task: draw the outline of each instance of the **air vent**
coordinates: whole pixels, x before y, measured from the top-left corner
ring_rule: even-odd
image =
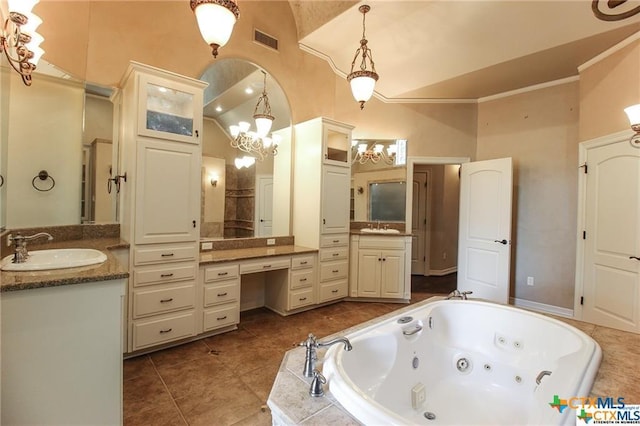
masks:
[[[254,41],[265,46],[278,51],[278,41],[277,39],[262,32],[254,28]]]

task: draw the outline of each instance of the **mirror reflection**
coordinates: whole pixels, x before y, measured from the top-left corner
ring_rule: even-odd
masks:
[[[352,141],[351,192],[351,220],[357,222],[373,222],[377,221],[392,222],[405,222],[406,172],[406,147],[407,141],[401,139],[389,140],[361,139]]]
[[[27,88],[13,72],[9,78],[9,114],[3,122],[7,126],[6,165],[4,175],[6,179],[6,228],[79,224],[86,221],[112,222],[116,219],[115,195],[107,192],[107,181],[112,162],[113,108],[108,96],[111,90],[91,85],[74,78],[41,60],[38,66],[38,82]],[[46,171],[57,183],[50,191],[39,191],[31,184],[40,171]]]
[[[280,185],[282,190],[289,191],[278,179],[277,167],[288,168],[289,164],[280,152],[283,146],[290,144],[289,135],[291,123],[289,106],[284,93],[278,84],[267,72],[256,65],[241,59],[219,59],[204,71],[200,79],[209,83],[204,94],[204,117],[203,136],[201,238],[233,238],[262,237],[274,235],[273,215],[274,197]],[[272,118],[270,129],[264,130],[265,116]],[[279,208],[289,208],[283,204]],[[265,101],[268,107],[265,111]]]

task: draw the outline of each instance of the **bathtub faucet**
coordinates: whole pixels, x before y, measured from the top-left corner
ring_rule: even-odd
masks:
[[[313,377],[314,375],[315,366],[317,359],[317,354],[316,349],[320,347],[327,347],[337,343],[343,343],[346,351],[352,351],[352,345],[346,337],[339,337],[327,342],[318,342],[316,337],[311,333],[309,333],[308,338],[297,346],[304,346],[306,349],[306,353],[304,369],[303,373],[305,377]]]
[[[446,298],[446,300],[457,299],[463,300],[467,300],[468,295],[474,293],[471,291],[465,291],[461,292],[457,289],[456,289],[450,293]]]

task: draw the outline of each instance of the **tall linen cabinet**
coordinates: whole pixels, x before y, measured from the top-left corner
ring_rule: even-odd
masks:
[[[316,296],[316,303],[323,303],[344,298],[348,296],[350,207],[351,136],[352,126],[325,118],[320,117],[295,125],[295,143],[293,215],[293,231],[297,245],[319,249],[318,288]]]
[[[128,293],[127,352],[134,352],[197,335],[199,325],[196,299],[197,293],[201,187],[200,182],[203,91],[207,83],[137,63],[132,62],[122,80],[119,96],[120,126],[118,134],[120,139],[120,174],[126,173],[126,181],[120,181],[121,219],[121,237],[131,244],[129,255],[130,275]]]

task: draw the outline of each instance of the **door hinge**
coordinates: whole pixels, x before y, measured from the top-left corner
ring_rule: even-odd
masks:
[[[580,305],[583,305],[584,299],[583,295],[582,297],[581,295],[580,301]]]
[[[579,166],[579,168],[584,168],[584,174],[587,174],[588,172],[588,166],[586,162],[585,163]]]
[[[426,217],[424,220],[424,223],[426,226],[427,222]]]
[[[582,238],[583,236],[583,240],[586,240],[586,231],[583,231]]]

